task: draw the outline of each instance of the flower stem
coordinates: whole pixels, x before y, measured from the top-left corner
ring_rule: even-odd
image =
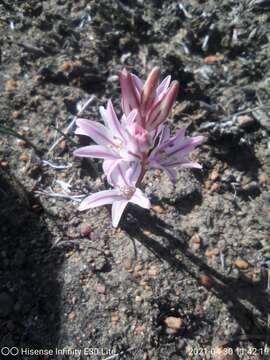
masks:
[[[136,183],[136,187],[140,186],[141,183],[146,172],[146,168],[145,167],[147,158],[147,154],[145,153],[144,153],[142,158],[141,165],[142,167],[140,175]]]

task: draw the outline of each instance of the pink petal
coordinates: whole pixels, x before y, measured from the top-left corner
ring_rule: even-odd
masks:
[[[131,111],[126,118],[126,122],[127,126],[133,124],[135,121],[138,111],[139,110],[135,109]]]
[[[130,186],[135,186],[138,180],[141,173],[142,167],[140,161],[134,161],[130,163],[129,162],[129,167],[126,171],[126,175],[127,181]]]
[[[134,81],[134,83],[138,93],[141,94],[142,89],[143,87],[143,83],[141,79],[137,76],[135,74],[131,74],[132,77]]]
[[[129,163],[125,161],[121,161],[121,162],[117,164],[111,172],[110,177],[111,183],[114,187],[119,186],[130,186],[126,177],[126,172],[129,166]]]
[[[189,168],[193,168],[202,169],[202,166],[198,163],[186,160],[178,160],[180,161],[169,162],[165,164],[164,163],[164,167],[174,167]]]
[[[143,87],[142,93],[141,96],[141,106],[142,114],[148,109],[152,102],[155,96],[156,91],[155,91],[159,80],[160,74],[160,68],[156,66],[152,69],[147,78]]]
[[[113,181],[111,175],[113,171],[118,164],[124,160],[121,158],[120,158],[116,160],[105,160],[103,163],[103,169],[105,175],[106,175],[108,183],[115,187],[116,185]]]
[[[108,159],[119,159],[119,155],[115,152],[113,150],[101,145],[92,145],[83,147],[80,148],[75,150],[73,153],[74,156],[83,157],[97,158]]]
[[[157,96],[162,95],[162,93],[168,90],[171,80],[171,76],[170,75],[163,79],[163,80],[157,88],[156,90],[156,94]]]
[[[137,188],[135,192],[129,201],[130,202],[139,205],[141,207],[148,209],[150,209],[151,205],[150,201],[149,200],[143,193],[140,189]]]
[[[204,136],[200,135],[199,136],[193,137],[189,139],[195,147],[196,146],[197,146],[203,143],[204,141],[205,143],[206,138]]]
[[[149,131],[154,129],[167,119],[177,95],[179,86],[177,81],[174,81],[165,96],[153,106],[151,111],[148,117],[146,126]]]
[[[115,201],[118,201],[124,198],[118,190],[104,190],[91,195],[85,198],[80,204],[79,208],[78,208],[80,211],[92,208],[109,204],[111,204]]]
[[[170,137],[170,129],[169,127],[165,125],[162,130],[160,134],[159,142],[158,146],[162,145],[163,143],[167,143],[169,141]]]
[[[169,145],[174,143],[178,145],[182,144],[183,142],[183,140],[188,140],[186,139],[185,138],[186,128],[184,127],[177,131],[177,133],[172,138],[168,140],[166,145]]]
[[[117,227],[121,218],[122,215],[128,203],[128,201],[126,200],[119,200],[121,201],[117,201],[113,202],[112,209],[112,225],[115,227]]]
[[[78,126],[77,130],[74,132],[78,135],[85,135],[90,137],[97,143],[103,145],[110,144],[114,145],[111,135],[108,129],[107,129],[101,124],[95,121],[88,120],[84,119],[77,119],[76,123]]]
[[[103,108],[105,107],[100,107],[100,112],[106,126],[112,133],[112,135],[117,137],[121,139],[123,138],[123,135],[124,131],[118,119],[113,107],[111,100],[109,100],[107,104],[107,109]]]
[[[193,142],[188,139],[186,139],[186,141],[181,144],[181,142],[179,145],[177,144],[174,146],[170,148],[168,147],[164,148],[167,154],[168,158],[173,156],[174,157],[180,156],[182,157],[195,149],[196,145],[196,142],[194,145]]]
[[[136,108],[139,108],[140,99],[139,99],[135,85],[132,77],[130,73],[128,73],[126,69],[124,69],[119,73],[120,84],[122,95],[122,109],[125,114],[128,115],[130,111]]]

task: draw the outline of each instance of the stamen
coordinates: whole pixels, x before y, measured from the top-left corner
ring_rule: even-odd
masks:
[[[123,148],[123,142],[120,138],[114,137],[113,136],[115,146],[119,149],[119,150]]]
[[[126,198],[129,199],[131,198],[136,190],[134,187],[124,186],[120,186],[119,189]]]

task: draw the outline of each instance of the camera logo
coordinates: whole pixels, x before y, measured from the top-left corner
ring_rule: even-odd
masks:
[[[10,347],[12,348],[6,347],[2,347],[0,350],[0,354],[4,356],[9,356],[9,355],[13,356],[17,356],[19,353],[19,349],[16,347]]]

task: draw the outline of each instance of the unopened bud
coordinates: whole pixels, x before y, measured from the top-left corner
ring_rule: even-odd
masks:
[[[144,85],[143,88],[141,96],[141,107],[143,113],[151,103],[153,99],[155,96],[155,91],[157,87],[159,81],[160,75],[160,68],[156,66],[152,70],[148,76]]]
[[[161,123],[165,121],[168,116],[170,112],[177,95],[179,86],[179,83],[175,80],[172,84],[164,98],[153,108],[147,121],[147,129],[150,131],[158,127]]]

